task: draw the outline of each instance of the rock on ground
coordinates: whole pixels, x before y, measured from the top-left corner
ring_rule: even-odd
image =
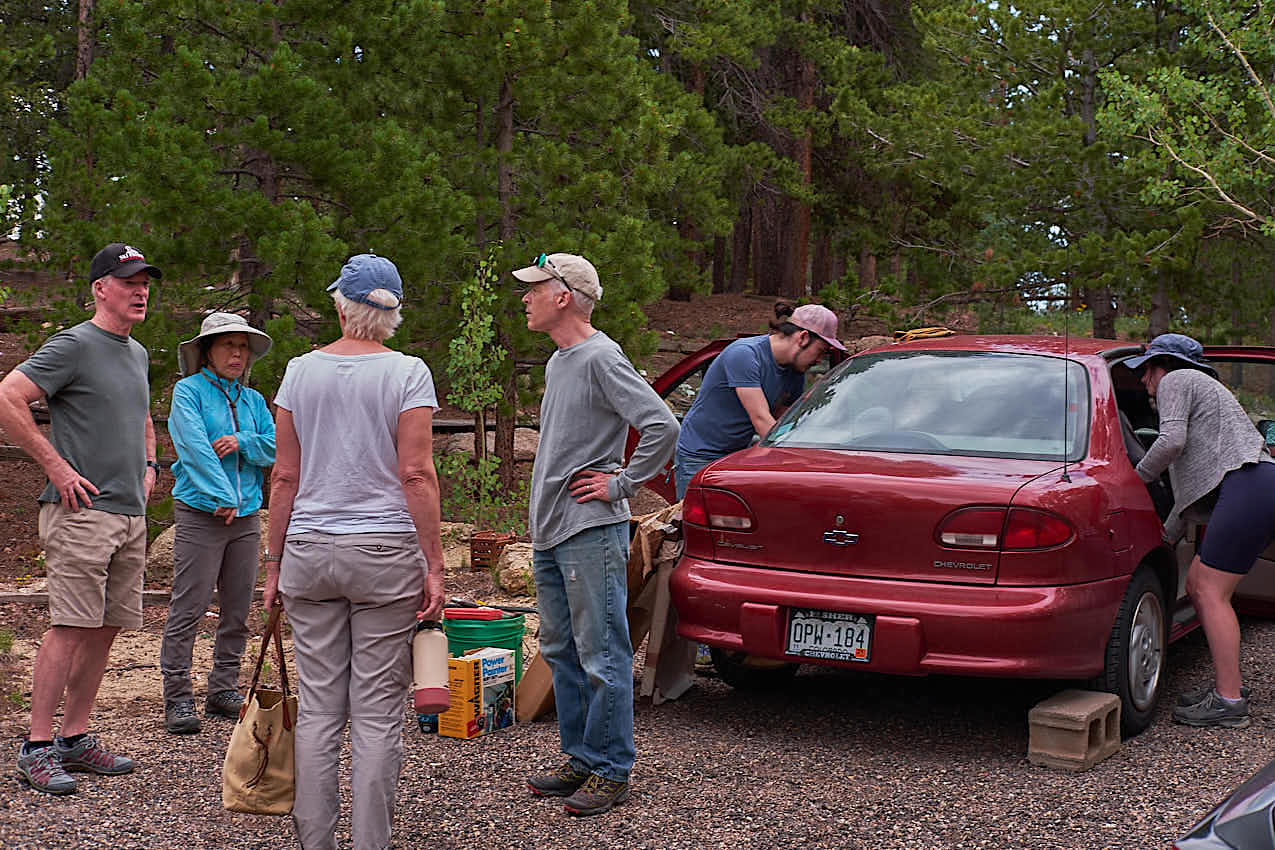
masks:
[[[500,587],[510,594],[518,596],[535,596],[534,575],[532,569],[532,545],[528,543],[515,543],[505,546],[498,559],[496,566],[497,581]]]

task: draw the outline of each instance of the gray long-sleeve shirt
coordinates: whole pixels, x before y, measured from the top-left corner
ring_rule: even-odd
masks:
[[[546,387],[540,410],[540,438],[532,473],[529,528],[535,550],[551,549],[580,531],[629,519],[628,499],[643,483],[658,473],[674,452],[679,430],[676,418],[648,383],[639,375],[618,345],[600,330],[583,341],[553,353],[546,367]],[[609,502],[598,499],[579,504],[571,495],[569,485],[575,474],[587,470],[618,472],[609,483]],[[641,437],[626,468],[622,461],[629,426],[636,429]]]
[[[1137,466],[1136,472],[1144,482],[1154,481],[1168,468],[1176,504],[1165,523],[1165,538],[1171,542],[1180,538],[1185,530],[1183,515],[1190,506],[1216,488],[1227,472],[1249,463],[1273,460],[1264,450],[1264,440],[1243,408],[1227,388],[1204,372],[1184,367],[1167,373],[1157,387],[1156,400],[1159,413],[1159,436]]]

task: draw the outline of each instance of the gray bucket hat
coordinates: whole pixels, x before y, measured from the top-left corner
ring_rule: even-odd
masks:
[[[250,326],[245,318],[236,314],[215,311],[204,318],[198,335],[191,339],[180,343],[178,350],[179,368],[183,376],[193,375],[199,370],[200,348],[200,340],[226,333],[243,333],[248,336],[250,355],[244,374],[245,379],[253,362],[265,354],[272,347],[272,339],[268,334]]]
[[[1148,344],[1143,354],[1124,361],[1124,365],[1131,369],[1138,369],[1149,360],[1158,356],[1168,356],[1182,361],[1191,367],[1203,371],[1213,377],[1217,377],[1216,371],[1203,356],[1203,346],[1196,340],[1186,335],[1174,333],[1166,333],[1156,337]]]

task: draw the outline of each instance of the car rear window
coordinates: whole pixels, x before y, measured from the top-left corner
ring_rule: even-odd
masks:
[[[928,352],[902,351],[852,357],[804,395],[777,424],[763,445],[876,451],[1074,461],[1083,458],[1087,450],[1090,414],[1090,393],[1086,371],[1080,364],[1050,356],[991,352]]]

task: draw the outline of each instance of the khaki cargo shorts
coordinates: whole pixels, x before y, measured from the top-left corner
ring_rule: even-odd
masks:
[[[145,516],[126,516],[87,508],[72,513],[60,503],[42,503],[37,526],[45,551],[51,625],[90,628],[107,626],[136,629],[142,626],[142,592],[145,564],[146,528]]]

